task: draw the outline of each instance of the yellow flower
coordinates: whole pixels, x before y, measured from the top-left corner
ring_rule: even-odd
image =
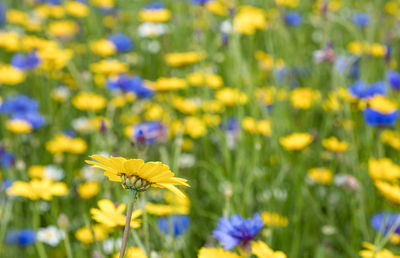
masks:
[[[10,131],[17,134],[23,134],[31,132],[32,130],[33,129],[31,124],[24,120],[20,119],[10,119],[12,120],[7,120],[6,124],[6,128]]]
[[[33,165],[35,166],[31,166],[28,170],[28,173],[31,178],[35,178],[42,179],[44,177],[45,173],[45,167],[43,166],[37,165]]]
[[[203,74],[201,73],[192,73],[187,75],[187,81],[188,81],[190,85],[196,86],[200,86],[204,84],[204,79],[205,79]]]
[[[256,121],[254,118],[250,117],[245,117],[242,121],[242,126],[244,130],[252,134],[256,133],[257,132],[257,128]]]
[[[325,185],[330,185],[332,182],[332,177],[333,177],[332,173],[329,169],[322,167],[316,167],[318,168],[313,168],[309,170],[308,171],[308,176],[312,181]]]
[[[168,204],[162,204],[148,203],[146,206],[146,211],[151,214],[153,214],[159,216],[166,216],[174,214],[189,214],[190,208],[190,200],[187,198],[183,198],[177,195],[173,195],[173,194],[169,192],[165,192],[164,198]]]
[[[108,158],[97,155],[89,156],[96,161],[87,160],[86,162],[96,168],[104,169],[104,175],[107,176],[110,181],[121,182],[125,188],[133,188],[138,191],[144,191],[151,186],[156,187],[165,188],[181,196],[185,196],[175,185],[189,186],[186,182],[187,180],[180,178],[174,177],[174,173],[170,171],[168,166],[160,162],[145,162],[140,159],[127,159],[120,157],[112,157]]]
[[[174,108],[181,112],[185,114],[194,114],[197,110],[197,106],[195,102],[181,97],[176,97],[172,99],[172,104]]]
[[[340,141],[335,137],[333,136],[325,139],[323,139],[322,143],[323,147],[333,152],[342,153],[340,152],[345,152],[348,148],[348,143],[345,141]]]
[[[165,9],[155,9],[157,10],[151,9],[144,9],[139,12],[139,20],[143,22],[160,23],[167,21],[170,19],[171,13],[169,10]]]
[[[298,7],[299,3],[299,0],[275,0],[275,3],[278,5],[291,8],[295,8]]]
[[[347,47],[350,52],[355,55],[360,55],[364,52],[366,47],[365,43],[359,42],[357,41],[353,41],[349,43]]]
[[[382,44],[377,43],[373,43],[369,48],[369,54],[373,56],[378,58],[380,57],[384,57],[386,54],[386,46]]]
[[[120,61],[112,59],[106,59],[108,60],[103,60],[96,63],[91,64],[90,66],[90,70],[95,73],[111,76],[127,72],[129,67],[125,64],[120,62]]]
[[[372,180],[385,180],[392,181],[396,180],[400,178],[400,166],[399,166],[392,162],[389,158],[385,158],[379,159],[370,158],[368,162],[368,171],[370,176]]]
[[[286,255],[281,251],[273,251],[268,245],[261,241],[252,241],[251,246],[252,244],[252,254],[256,255],[259,258],[286,258]]]
[[[387,249],[379,249],[373,244],[367,242],[363,242],[362,245],[365,249],[360,251],[359,253],[360,257],[365,258],[400,258],[400,256],[397,256]]]
[[[221,248],[209,248],[203,247],[199,250],[198,257],[199,258],[241,258],[240,256],[236,254],[229,251],[224,250]]]
[[[12,186],[7,189],[7,194],[10,195],[21,196],[27,198],[31,200],[37,200],[42,199],[47,201],[51,200],[53,196],[62,196],[68,194],[68,189],[65,183],[60,182],[54,183],[51,179],[46,179],[40,180],[34,179],[29,182],[15,181]]]
[[[216,1],[211,1],[207,2],[206,6],[208,10],[217,15],[224,16],[226,16],[228,12],[228,9],[224,1],[225,0],[214,0]]]
[[[17,33],[13,31],[11,32],[0,32],[0,48],[4,48],[7,51],[13,52],[18,50],[20,46],[20,39]]]
[[[115,46],[109,41],[105,39],[101,39],[90,43],[90,47],[93,52],[97,55],[104,57],[110,56],[116,52]]]
[[[381,194],[388,200],[394,203],[395,204],[400,204],[400,186],[397,184],[393,184],[382,181],[375,181],[375,185]]]
[[[257,125],[257,132],[262,135],[266,136],[270,136],[271,134],[271,125],[269,121],[265,120],[260,120],[259,122],[258,120],[256,127]]]
[[[187,86],[187,84],[185,80],[179,78],[173,77],[169,78],[160,78],[152,85],[151,86],[154,90],[159,91],[169,91],[174,90],[185,89]]]
[[[124,257],[127,258],[147,258],[147,257],[144,251],[141,249],[137,247],[128,247]],[[114,254],[113,258],[117,258],[119,257],[119,253],[115,253],[117,254]]]
[[[185,52],[183,53],[170,53],[165,55],[165,60],[167,64],[173,67],[180,67],[190,65],[199,62],[203,57],[205,55],[199,52]]]
[[[80,92],[72,99],[72,103],[77,109],[85,111],[89,110],[92,111],[97,111],[103,109],[106,105],[106,99],[103,97],[94,93],[86,92]]]
[[[319,91],[313,90],[309,88],[297,88],[293,90],[292,90],[290,94],[290,101],[293,107],[300,109],[309,109],[314,103],[314,102],[320,98],[320,94]]]
[[[186,134],[193,138],[198,138],[207,134],[207,130],[205,122],[198,118],[194,116],[188,116],[190,117],[186,117],[184,121],[184,130]]]
[[[376,95],[367,101],[370,108],[384,114],[388,114],[393,112],[396,111],[397,107],[397,103],[391,100],[386,97],[380,95]]]
[[[86,151],[87,147],[86,143],[83,139],[79,138],[71,138],[65,135],[61,134],[56,136],[51,140],[46,143],[46,148],[50,153],[55,154],[60,154],[64,152],[67,152],[75,154],[80,154]]]
[[[6,12],[6,17],[9,23],[18,25],[25,26],[28,22],[28,15],[25,13],[21,11],[15,9],[11,9]]]
[[[146,120],[153,121],[159,120],[164,116],[165,118],[165,109],[161,106],[157,104],[150,104],[146,109],[144,116]]]
[[[261,30],[266,28],[266,16],[264,10],[250,6],[241,6],[237,15],[235,16],[233,21],[234,25],[234,29],[237,33],[250,35],[255,33],[257,29]]]
[[[96,6],[100,8],[106,9],[110,9],[114,7],[115,5],[115,0],[91,0],[91,3]]]
[[[386,129],[386,130],[383,131],[381,135],[381,139],[382,143],[386,144],[397,150],[400,150],[400,135],[398,132],[391,130]]]
[[[65,4],[65,9],[69,15],[70,15],[74,17],[82,18],[87,16],[89,12],[89,10],[88,6],[80,2],[76,1],[67,1]]]
[[[15,85],[20,83],[24,81],[25,80],[25,76],[23,72],[23,71],[20,70],[15,68],[10,65],[0,65],[0,85],[2,84],[11,85]]]
[[[308,146],[313,140],[312,136],[308,133],[292,133],[292,134],[285,137],[281,137],[279,141],[282,146],[287,150],[301,150]]]
[[[224,83],[222,77],[220,75],[214,74],[207,74],[205,75],[206,85],[209,86],[211,88],[216,89],[222,87]]]
[[[235,105],[238,104],[243,104],[247,103],[248,99],[247,95],[245,93],[233,88],[225,88],[218,90],[215,94],[216,99],[226,106],[230,107]]]
[[[95,196],[99,191],[100,186],[98,182],[96,181],[91,181],[81,184],[77,187],[77,191],[81,198],[84,199],[89,199]]]
[[[265,226],[280,227],[286,227],[288,224],[288,218],[277,213],[263,212],[261,215],[261,217],[265,225]]]
[[[89,244],[94,242],[92,231],[89,227],[85,226],[85,227],[78,229],[75,233],[75,237],[81,242],[85,244]],[[108,236],[109,230],[110,229],[101,224],[97,224],[92,227],[95,237],[97,241],[101,241],[105,240]]]
[[[98,205],[100,209],[94,208],[90,208],[90,212],[92,215],[94,220],[107,227],[112,228],[122,226],[124,226],[126,222],[126,217],[123,213],[126,208],[126,204],[121,204],[116,207],[113,202],[107,199],[103,199],[98,201]],[[130,227],[139,228],[142,220],[136,219],[142,214],[142,210],[138,209],[133,211],[130,224]]]
[[[37,53],[41,61],[40,68],[45,70],[48,71],[60,70],[66,66],[68,62],[72,57],[73,55],[73,51],[69,49],[60,49],[57,45],[53,44],[48,44],[44,43],[46,44],[45,46],[40,48]]]
[[[48,26],[48,30],[51,35],[59,37],[69,37],[75,35],[78,31],[78,27],[77,23],[72,21],[66,20],[58,20],[60,21],[55,21],[51,22]]]

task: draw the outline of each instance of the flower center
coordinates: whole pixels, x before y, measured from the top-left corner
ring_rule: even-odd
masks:
[[[121,182],[123,186],[127,189],[133,189],[139,192],[145,191],[150,187],[152,183],[148,181],[147,180],[135,175],[131,176],[127,176],[125,173],[121,174]]]

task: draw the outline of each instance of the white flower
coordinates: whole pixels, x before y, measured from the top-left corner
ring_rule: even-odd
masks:
[[[82,133],[85,132],[89,131],[91,128],[91,124],[88,118],[84,117],[80,117],[75,119],[72,121],[72,126],[75,131],[82,132]]]
[[[179,166],[182,168],[191,168],[194,164],[196,160],[193,154],[184,153],[180,155],[179,160]]]
[[[232,30],[232,25],[230,21],[226,20],[227,21],[222,22],[221,27],[220,26],[221,32],[222,32],[226,34],[229,34]]]
[[[115,242],[113,238],[110,238],[103,241],[103,249],[106,254],[111,254],[115,248],[115,250],[119,250],[121,248],[122,242],[122,238],[118,238]],[[114,245],[115,243],[115,247],[114,249]]]
[[[58,245],[61,240],[65,238],[65,233],[61,230],[58,229],[54,226],[49,226],[46,228],[40,228],[37,233],[37,237],[38,241],[40,241],[49,245],[53,246],[53,247]]]
[[[152,23],[146,22],[148,23],[142,23],[138,28],[138,34],[142,37],[152,37],[162,35],[166,33],[168,29],[166,25],[164,24],[156,23]]]
[[[61,180],[64,176],[64,172],[62,169],[58,168],[57,167],[52,165],[47,165],[49,166],[45,166],[44,175],[45,178],[52,179],[53,181],[57,181]]]
[[[88,166],[86,166],[81,169],[81,174],[83,178],[87,181],[97,181],[103,178],[103,174]]]
[[[68,87],[64,86],[60,86],[54,89],[53,88],[52,94],[51,94],[53,98],[57,100],[62,102],[66,101],[69,97],[70,95],[70,91]]]

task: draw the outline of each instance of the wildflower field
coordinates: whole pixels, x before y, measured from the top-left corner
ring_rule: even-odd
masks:
[[[400,132],[398,106],[400,99],[400,0],[162,0],[158,2],[147,0],[0,0],[0,257],[69,258],[80,257],[189,258],[281,258],[400,257]]]

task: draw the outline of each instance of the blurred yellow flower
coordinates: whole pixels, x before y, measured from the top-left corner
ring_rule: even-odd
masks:
[[[163,77],[165,78],[159,78],[156,82],[151,85],[151,89],[152,88],[157,91],[168,91],[184,89],[187,87],[187,84],[185,80],[180,78],[173,77],[167,78]]]
[[[381,139],[382,143],[386,144],[397,150],[400,150],[400,133],[399,133],[395,131],[386,129],[386,130],[383,131],[381,135]]]
[[[24,81],[25,79],[25,74],[20,70],[15,68],[10,65],[0,65],[0,85],[2,84],[11,85],[15,85],[20,83]]]
[[[362,245],[364,249],[359,252],[360,257],[363,258],[400,258],[400,256],[397,256],[387,249],[381,248],[383,249],[378,249],[375,245],[367,242],[363,242]]]
[[[193,52],[174,53],[170,53],[165,55],[165,60],[167,64],[173,67],[180,67],[190,65],[198,62],[204,57],[204,53],[198,52]]]
[[[190,136],[192,138],[198,138],[203,136],[206,135],[207,131],[206,125],[204,121],[197,117],[193,116],[188,116],[190,117],[186,117],[184,121],[184,132]]]
[[[96,181],[90,181],[79,185],[78,184],[77,191],[79,195],[82,199],[89,199],[93,197],[98,193],[100,188],[100,184]]]
[[[287,136],[283,137],[282,136],[279,140],[280,144],[287,150],[295,150],[293,151],[301,150],[308,146],[313,140],[312,136],[308,133],[293,133]]]
[[[308,170],[308,176],[313,182],[318,183],[325,185],[331,185],[333,176],[332,172],[328,169],[323,167],[315,167],[317,168],[312,168]]]
[[[103,109],[106,105],[106,99],[103,97],[97,94],[88,92],[80,92],[72,99],[72,103],[77,109],[85,111],[97,111]]]
[[[224,250],[221,248],[209,248],[203,247],[199,250],[198,257],[199,258],[241,258],[241,256],[240,256],[235,253],[229,252],[231,251]]]
[[[368,171],[370,176],[372,180],[383,180],[394,181],[400,178],[400,166],[395,164],[389,158],[385,158],[379,159],[370,158],[368,162]]]
[[[250,35],[255,33],[257,29],[261,30],[266,28],[266,16],[264,11],[265,10],[250,6],[240,6],[239,9],[238,14],[235,16],[233,21],[234,25],[234,29],[237,33],[244,34],[248,34]]]
[[[22,196],[31,200],[37,200],[42,199],[47,201],[51,200],[53,196],[63,196],[68,193],[68,189],[65,183],[59,182],[54,183],[52,180],[48,179],[38,180],[39,179],[34,179],[29,182],[20,181],[16,181],[6,191],[8,195]]]
[[[369,107],[376,111],[377,111],[384,114],[388,114],[394,112],[397,108],[397,103],[391,100],[386,97],[380,95],[376,95],[367,101],[369,102],[368,103]]]
[[[55,21],[51,22],[48,26],[48,31],[51,35],[59,37],[70,37],[74,35],[78,32],[79,28],[77,23],[73,21],[67,20],[58,20],[60,21]]]
[[[375,180],[375,185],[379,191],[381,195],[383,195],[386,199],[395,204],[400,204],[400,186],[396,183],[392,184],[387,182],[377,180],[376,182]]]
[[[32,125],[28,122],[24,120],[20,119],[12,119],[6,121],[6,128],[10,131],[16,134],[23,134],[31,132],[33,128],[32,129]]]
[[[159,216],[166,216],[174,214],[185,214],[185,215],[189,214],[190,210],[190,200],[187,198],[183,198],[177,195],[174,195],[169,192],[165,192],[164,197],[165,201],[169,204],[164,204],[148,203],[145,208],[148,213],[153,214]]]
[[[89,7],[83,3],[82,3],[78,1],[67,1],[65,4],[65,9],[68,14],[74,17],[81,18],[85,17],[88,15],[89,11]]]
[[[300,109],[309,109],[315,102],[316,101],[320,99],[320,95],[319,91],[315,90],[313,90],[310,88],[296,88],[290,92],[290,101],[293,107]]]
[[[230,107],[235,105],[238,104],[243,104],[247,103],[248,99],[247,95],[243,92],[239,91],[238,89],[232,88],[223,88],[217,91],[216,91],[215,95],[216,99],[222,103],[226,106]]]
[[[20,40],[19,35],[15,32],[14,31],[8,32],[4,32],[0,31],[0,48],[2,48],[6,50],[7,51],[14,52],[18,50],[20,46]]]
[[[168,21],[170,19],[171,13],[169,10],[165,9],[142,9],[139,13],[139,20],[143,22],[160,23]]]
[[[256,255],[259,258],[286,258],[286,255],[281,251],[273,251],[268,245],[261,241],[253,241],[251,242],[252,250],[252,254]]]
[[[322,140],[322,146],[327,149],[333,152],[340,153],[345,152],[348,148],[348,143],[345,141],[340,141],[335,137],[333,136]]]
[[[288,218],[277,213],[263,212],[261,215],[261,217],[265,225],[265,226],[280,227],[286,227],[288,224]]]
[[[114,45],[109,41],[105,39],[99,39],[101,40],[94,41],[90,43],[90,49],[97,55],[98,55],[102,57],[107,57],[113,55],[116,51],[116,49]]]
[[[122,73],[124,73],[128,71],[128,65],[125,64],[117,60],[113,59],[105,59],[107,60],[102,60],[96,63],[91,64],[90,66],[90,70],[95,73],[110,76],[116,75]]]
[[[94,242],[92,230],[89,227],[85,226],[85,227],[78,229],[75,233],[75,237],[81,242],[85,244],[90,244]],[[110,229],[101,224],[97,224],[92,226],[92,228],[95,235],[96,241],[101,241],[105,240],[108,236],[109,231]]]
[[[86,151],[87,147],[86,143],[83,139],[79,138],[72,138],[62,134],[56,136],[51,140],[46,143],[46,148],[50,153],[55,154],[60,154],[66,152],[72,153],[75,154],[80,154]]]
[[[128,247],[124,256],[126,258],[147,258],[147,256],[143,250],[138,247]],[[115,253],[117,254],[114,254],[113,258],[117,258],[119,257],[119,253]]]

